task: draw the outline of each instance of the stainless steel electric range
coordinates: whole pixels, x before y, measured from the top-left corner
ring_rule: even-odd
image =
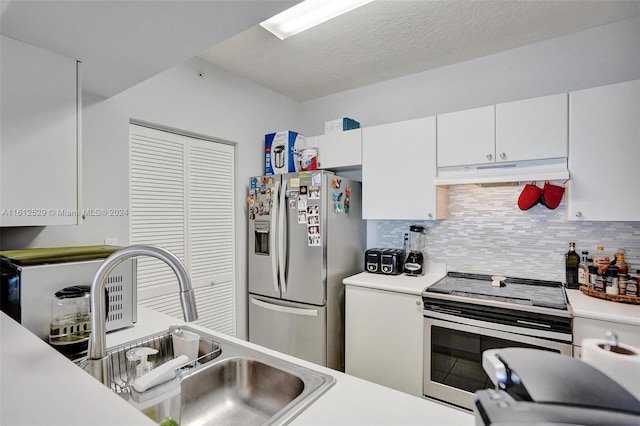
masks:
[[[429,287],[423,292],[424,318],[424,396],[471,410],[477,390],[493,387],[482,366],[482,354],[485,350],[509,347],[521,347],[548,350],[567,355],[572,355],[572,314],[562,283],[529,279],[449,272],[446,277]]]

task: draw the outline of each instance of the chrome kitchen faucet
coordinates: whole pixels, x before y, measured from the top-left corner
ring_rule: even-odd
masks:
[[[180,297],[184,318],[188,322],[195,321],[198,317],[194,293],[191,284],[191,280],[185,267],[176,256],[164,249],[157,247],[145,245],[132,245],[117,251],[110,255],[100,266],[93,277],[90,298],[91,318],[92,324],[88,347],[88,367],[90,374],[110,389],[111,379],[109,357],[106,351],[106,337],[105,324],[106,320],[105,305],[105,288],[106,278],[117,265],[129,258],[140,256],[150,256],[163,261],[175,272],[180,289]]]

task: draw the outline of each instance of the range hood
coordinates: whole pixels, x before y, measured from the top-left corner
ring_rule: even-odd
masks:
[[[437,168],[437,176],[434,180],[434,185],[440,186],[462,184],[494,184],[518,182],[547,181],[565,181],[569,179],[568,160],[565,156],[564,158],[510,162],[501,162],[462,166],[441,167]]]

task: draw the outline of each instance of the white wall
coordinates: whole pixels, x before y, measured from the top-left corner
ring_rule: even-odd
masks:
[[[109,208],[128,208],[129,198],[128,148],[130,120],[141,121],[194,134],[236,143],[236,208],[238,291],[238,301],[246,300],[246,257],[247,243],[246,220],[246,193],[249,177],[262,174],[264,167],[263,158],[264,134],[277,130],[294,129],[299,121],[297,103],[285,97],[212,66],[198,59],[193,59],[148,80],[114,97],[104,100],[87,95],[84,100],[83,113],[83,207],[88,209]],[[2,249],[56,246],[102,244],[105,238],[116,237],[119,245],[127,245],[129,237],[128,217],[89,217],[83,225],[29,228],[2,229]],[[238,308],[238,336],[244,337],[246,326],[246,304],[241,302]],[[204,72],[204,78],[197,76],[200,71]]]
[[[363,87],[308,101],[302,104],[303,118],[300,128],[303,133],[310,136],[324,133],[324,121],[344,117],[350,117],[360,122],[363,127],[423,117],[497,103],[570,91],[640,78],[640,18],[634,18],[566,36],[432,70]]]

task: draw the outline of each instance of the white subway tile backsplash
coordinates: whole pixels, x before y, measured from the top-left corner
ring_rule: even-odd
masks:
[[[404,233],[408,233],[410,224],[420,224],[427,227],[427,255],[431,261],[446,263],[449,270],[474,273],[497,274],[520,277],[564,281],[564,255],[568,249],[569,242],[575,242],[578,253],[585,250],[593,254],[598,244],[604,246],[606,252],[612,255],[620,246],[626,250],[625,257],[631,271],[640,270],[640,222],[576,222],[566,220],[564,199],[557,209],[551,210],[540,204],[526,211],[519,210],[517,200],[524,186],[481,187],[474,185],[450,186],[449,195],[449,216],[446,220],[421,222],[403,221],[376,221],[376,247],[402,247]]]

